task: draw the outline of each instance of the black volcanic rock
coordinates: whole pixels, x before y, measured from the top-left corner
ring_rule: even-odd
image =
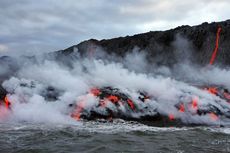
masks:
[[[131,51],[134,47],[138,47],[142,50],[148,52],[148,60],[156,64],[169,66],[178,62],[177,55],[182,53],[181,57],[188,56],[185,54],[192,54],[191,61],[199,64],[204,65],[208,64],[215,46],[217,28],[221,26],[222,30],[220,36],[219,48],[218,55],[216,59],[215,64],[221,65],[228,66],[230,65],[230,51],[229,53],[230,45],[230,20],[220,22],[206,23],[196,26],[181,26],[174,29],[169,30],[165,31],[161,31],[149,32],[132,36],[121,37],[112,39],[104,40],[100,40],[100,41],[93,39],[85,41],[79,44],[58,52],[59,54],[68,56],[77,48],[81,54],[85,55],[89,54],[90,50],[94,50],[95,46],[100,47],[108,53],[112,53],[116,54],[120,56],[124,56],[127,52]],[[178,41],[177,46],[174,45],[178,37],[188,42],[189,46],[186,47]]]
[[[0,101],[4,99],[7,93],[5,89],[0,85]]]

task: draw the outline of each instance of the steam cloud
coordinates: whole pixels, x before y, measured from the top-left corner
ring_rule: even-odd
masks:
[[[145,115],[153,115],[156,110],[162,114],[167,115],[172,112],[176,118],[180,118],[184,123],[200,123],[213,124],[208,116],[191,115],[186,113],[182,114],[174,107],[180,100],[188,104],[194,96],[197,96],[199,100],[199,105],[204,106],[211,104],[215,106],[223,112],[227,111],[230,107],[228,103],[220,98],[212,95],[196,87],[197,86],[211,84],[223,86],[230,90],[230,70],[227,68],[223,69],[216,67],[199,67],[190,63],[190,54],[187,54],[192,52],[192,48],[185,39],[179,37],[173,45],[178,48],[177,57],[181,63],[177,63],[172,69],[165,66],[157,66],[146,61],[146,52],[141,50],[137,47],[131,52],[126,54],[123,59],[114,55],[109,55],[101,49],[96,50],[94,56],[86,57],[80,57],[77,50],[71,54],[75,59],[67,62],[72,64],[69,66],[51,59],[45,59],[42,57],[37,57],[36,62],[23,63],[19,60],[20,69],[10,78],[2,83],[3,87],[10,93],[14,93],[8,95],[9,99],[12,103],[12,112],[8,120],[42,122],[77,123],[70,117],[71,109],[68,105],[74,103],[78,103],[87,93],[92,87],[104,87],[109,86],[118,88],[123,92],[129,94],[132,98],[140,107],[145,108],[147,105],[149,109],[141,113],[131,113],[123,108],[123,113],[134,117],[139,117]],[[155,97],[144,104],[138,100],[138,91],[144,91]],[[54,88],[58,98],[51,102],[44,97],[45,93],[49,87]],[[88,93],[87,98],[87,109],[93,109],[98,103],[98,99]],[[229,123],[228,121],[219,119],[222,124]],[[2,68],[0,73],[6,73],[6,69]],[[186,58],[182,57],[181,54],[186,54]],[[183,44],[182,48],[179,44]]]

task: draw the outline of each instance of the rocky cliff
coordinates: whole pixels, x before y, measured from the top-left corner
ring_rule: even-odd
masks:
[[[1,66],[0,71],[0,83],[7,78],[12,75],[26,63],[34,63],[39,62],[36,60],[52,59],[63,62],[68,65],[68,61],[72,60],[76,60],[76,50],[83,56],[91,56],[99,50],[103,50],[109,54],[114,54],[118,56],[124,56],[128,52],[132,51],[134,48],[138,48],[140,52],[145,52],[147,55],[147,60],[152,63],[156,65],[172,66],[178,63],[182,63],[188,61],[203,66],[207,65],[209,62],[216,44],[217,30],[221,28],[218,52],[216,59],[214,64],[220,66],[226,67],[230,66],[230,20],[221,22],[205,23],[195,26],[181,26],[174,29],[169,30],[165,31],[151,31],[146,33],[123,37],[116,38],[105,40],[97,40],[93,39],[85,41],[73,46],[66,49],[46,54],[38,58],[36,57],[27,57],[15,58],[4,56],[6,57],[0,57],[0,62]]]
[[[218,28],[221,28],[219,44],[218,53],[214,64],[228,66],[230,65],[230,51],[229,53],[230,45],[230,20],[221,22],[205,23],[195,26],[181,26],[174,29],[169,30],[165,31],[152,31],[145,33],[132,36],[121,37],[112,39],[97,41],[99,40],[92,39],[58,52],[59,55],[71,55],[76,48],[83,54],[88,54],[97,47],[100,47],[108,53],[110,54],[113,53],[122,56],[127,52],[132,50],[134,47],[138,47],[141,50],[147,52],[148,56],[148,60],[157,64],[170,65],[178,62],[185,57],[190,56],[190,61],[203,65],[208,64],[215,46],[216,39],[216,35]]]

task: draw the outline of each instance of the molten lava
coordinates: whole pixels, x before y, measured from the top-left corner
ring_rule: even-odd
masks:
[[[216,87],[209,87],[204,89],[211,94],[216,95],[217,95],[218,91]]]
[[[119,100],[119,98],[117,96],[111,95],[106,98],[113,103],[117,103]]]
[[[71,115],[71,117],[77,120],[78,122],[80,120],[82,111],[84,110],[86,101],[84,100],[83,100],[79,102],[76,109],[75,110]]]
[[[218,28],[216,35],[216,39],[215,48],[211,57],[209,64],[212,65],[213,65],[214,62],[217,55],[219,45],[220,33],[222,29],[223,28],[219,27]]]
[[[139,105],[138,101],[136,102],[131,99],[131,96],[120,91],[119,89],[110,87],[104,87],[100,88],[92,88],[88,94],[81,99],[81,101],[77,103],[76,107],[71,116],[75,119],[79,120],[82,118],[88,119],[89,118],[102,118],[106,119],[111,120],[114,118],[124,117],[119,107],[122,105],[124,109],[128,109],[134,113],[138,113],[142,111],[148,107],[143,108],[137,106]],[[183,115],[189,114],[193,115],[197,115],[201,116],[204,115],[208,115],[211,121],[217,121],[222,114],[218,112],[218,108],[210,106],[207,110],[202,108],[202,102],[199,102],[199,97],[194,95],[189,103],[183,103],[181,102],[174,105],[177,109],[179,113],[187,113]],[[216,96],[223,98],[224,96],[226,101],[227,97],[228,99],[230,94],[226,88],[211,86],[212,87],[201,88]],[[98,104],[91,110],[86,110],[87,98],[90,94],[94,96],[95,96],[96,100],[98,100]],[[150,98],[147,93],[138,92],[140,94],[138,98],[140,100],[139,102],[145,102],[145,100]],[[169,121],[173,121],[176,119],[174,114],[172,112],[167,115],[169,116],[163,116],[168,118]],[[114,106],[109,108],[108,104],[114,104]],[[97,111],[98,108],[103,108],[103,112],[102,110]],[[130,117],[129,115],[127,118]]]
[[[101,92],[98,88],[92,88],[90,91],[90,93],[94,95],[94,96],[98,96]]]
[[[193,98],[192,103],[192,109],[197,110],[198,110],[198,97],[194,97],[196,98]]]
[[[168,117],[170,121],[171,121],[175,120],[175,116],[173,114],[169,114]]]
[[[180,105],[179,112],[180,112],[184,113],[185,111],[185,107],[183,103],[181,104]]]
[[[131,109],[134,110],[135,108],[135,106],[132,100],[128,99],[127,102]]]
[[[5,107],[8,109],[10,105],[10,103],[6,95],[4,99],[5,105]]]

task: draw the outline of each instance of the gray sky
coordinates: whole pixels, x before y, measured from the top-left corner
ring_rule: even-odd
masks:
[[[230,18],[230,0],[0,0],[0,55],[9,54],[28,54],[52,51],[63,49],[87,39],[93,38],[98,39],[105,39],[122,36],[131,35],[144,32],[170,29],[180,25],[195,25],[203,22],[222,21]]]

